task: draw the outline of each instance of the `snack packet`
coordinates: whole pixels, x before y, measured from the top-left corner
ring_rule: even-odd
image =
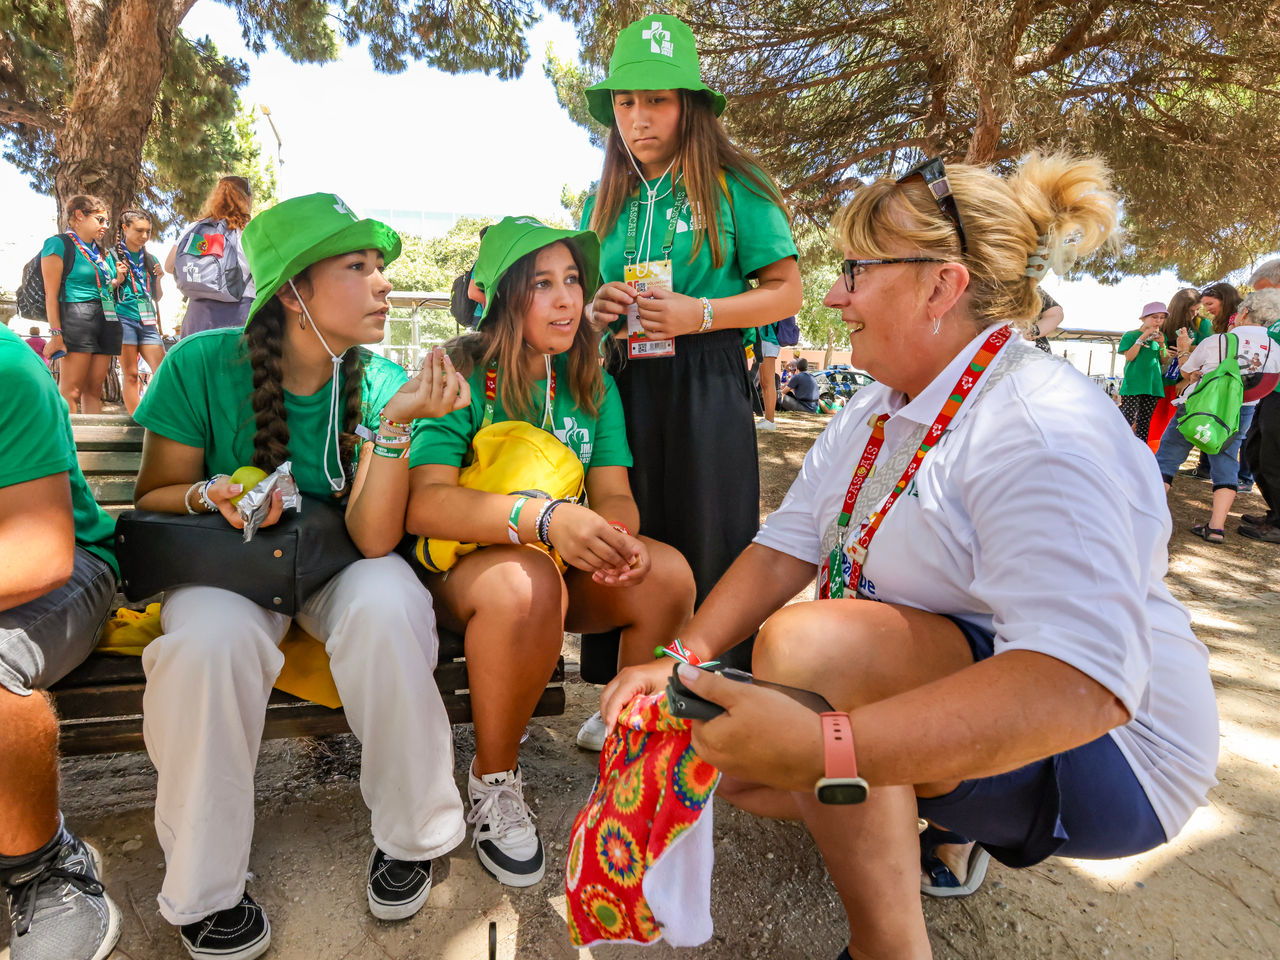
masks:
[[[242,497],[237,505],[237,510],[244,523],[244,542],[251,541],[270,511],[272,494],[277,488],[283,493],[283,509],[294,509],[301,512],[301,498],[296,482],[291,473],[291,461],[286,461]]]

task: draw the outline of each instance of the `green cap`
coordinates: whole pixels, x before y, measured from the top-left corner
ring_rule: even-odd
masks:
[[[705,85],[701,77],[699,59],[692,30],[677,17],[659,14],[646,17],[627,26],[617,38],[606,79],[586,89],[589,114],[607,127],[614,122],[612,92],[616,90],[655,90],[678,89],[707,92],[711,98],[714,112],[718,117],[726,106],[725,96]]]
[[[257,293],[246,318],[246,326],[279,289],[309,266],[326,258],[360,250],[376,249],[383,253],[385,264],[393,261],[401,252],[401,239],[392,228],[379,221],[359,218],[335,193],[317,193],[287,200],[263,211],[251,219],[244,229],[242,243]]]
[[[472,278],[476,285],[485,295],[486,299],[476,325],[480,325],[487,316],[502,277],[512,265],[525,256],[558,241],[570,241],[576,246],[586,273],[581,279],[585,298],[593,295],[599,279],[600,240],[594,232],[555,229],[530,216],[505,218],[487,228],[481,241],[477,260],[472,272]]]

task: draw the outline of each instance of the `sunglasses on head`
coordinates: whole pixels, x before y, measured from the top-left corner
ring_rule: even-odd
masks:
[[[967,253],[967,245],[966,236],[956,202],[941,158],[929,158],[916,165],[896,181],[898,185],[919,176],[931,192],[939,209],[953,224],[959,241],[962,254]]]

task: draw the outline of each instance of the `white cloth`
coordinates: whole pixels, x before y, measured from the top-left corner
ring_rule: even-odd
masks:
[[[868,554],[858,595],[961,618],[995,633],[995,654],[1017,649],[1041,652],[1074,666],[1114,693],[1132,714],[1131,722],[1110,732],[1139,779],[1169,838],[1177,833],[1214,784],[1218,744],[1216,704],[1207,667],[1208,651],[1192,634],[1188,614],[1164,586],[1170,518],[1156,463],[1106,395],[1067,363],[1049,358],[1017,369],[962,408],[882,524]],[[890,412],[879,463],[886,463],[911,431],[932,423],[966,364],[989,331],[982,332],[912,402],[880,383],[859,390],[816,441],[780,508],[767,519],[755,542],[815,564],[822,560],[821,535],[838,513],[876,414]],[[987,371],[1034,347],[1015,336]],[[860,500],[848,529],[851,542],[875,506]]]
[[[714,865],[714,802],[707,802],[699,817],[671,843],[663,854],[648,867],[642,879],[642,890],[655,921],[661,927],[661,939],[674,947],[695,947],[709,940],[715,932],[710,908],[712,874]]]
[[[158,900],[161,914],[173,925],[186,924],[238,903],[244,888],[254,824],[254,775],[271,687],[284,662],[278,645],[290,620],[222,589],[192,585],[167,592],[161,609],[164,634],[145,647],[144,739],[158,774],[155,826],[168,865]],[[431,599],[402,558],[392,555],[356,562],[339,573],[305,603],[296,616],[301,626],[326,645],[335,683],[352,729],[361,742],[361,792],[372,813],[372,835],[377,846],[396,859],[419,860],[441,856],[465,839],[463,805],[453,777],[452,729],[432,674],[439,650]]]
[[[1280,376],[1280,348],[1268,335],[1266,326],[1244,325],[1231,329],[1237,338],[1237,359],[1246,388],[1244,405],[1255,405],[1261,398],[1274,390]],[[1181,368],[1186,373],[1200,371],[1203,378],[1216,368],[1225,354],[1227,334],[1218,334],[1209,337],[1196,346]],[[1187,386],[1173,402],[1180,405],[1194,385]]]

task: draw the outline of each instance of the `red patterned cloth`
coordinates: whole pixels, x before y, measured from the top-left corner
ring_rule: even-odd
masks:
[[[614,730],[601,751],[599,774],[587,803],[575,818],[566,869],[569,932],[574,946],[585,947],[602,942],[654,943],[663,938],[673,946],[695,946],[711,937],[710,880],[713,860],[711,799],[721,774],[693,752],[688,724],[667,712],[665,694],[635,697],[621,712]]]

